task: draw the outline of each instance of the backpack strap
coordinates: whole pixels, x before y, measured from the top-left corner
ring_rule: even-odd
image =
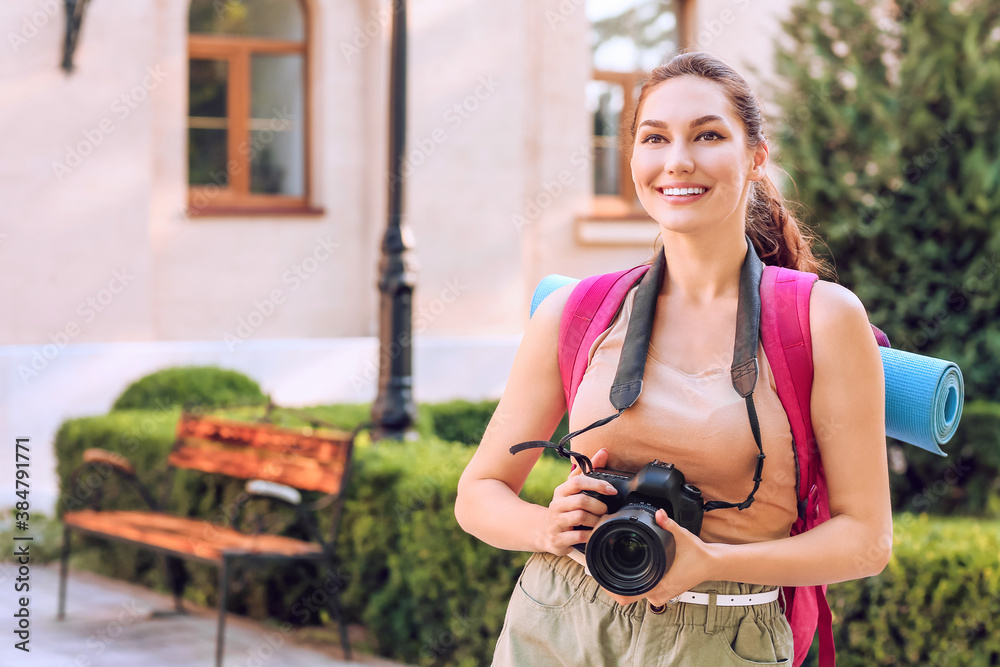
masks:
[[[761,321],[762,344],[775,381],[776,391],[787,416],[792,433],[797,473],[798,518],[790,534],[799,534],[830,517],[821,465],[811,421],[810,407],[813,367],[809,313],[809,299],[818,275],[774,266],[765,266],[761,287],[762,310]],[[835,650],[832,631],[832,616],[825,594],[825,585],[786,590],[786,614],[793,632],[794,657],[793,664],[797,667],[805,660],[818,626],[820,634],[820,667],[832,667],[835,663]]]
[[[812,288],[818,278],[815,274],[770,266],[764,268],[761,289],[762,305],[761,328],[762,343],[775,380],[776,390],[788,417],[794,441],[794,449],[798,478],[797,482],[798,518],[791,531],[792,536],[808,530],[830,519],[828,491],[825,476],[812,425],[810,407],[813,367],[809,313],[809,302]],[[794,663],[796,667],[805,660],[817,628],[819,632],[819,667],[833,667],[835,663],[835,646],[832,628],[832,615],[826,595],[827,586],[798,588],[786,587],[786,614],[793,631],[795,650]],[[890,347],[888,336],[874,325],[870,326],[879,346]]]
[[[577,390],[588,364],[589,350],[595,340],[609,327],[619,311],[629,290],[644,276],[650,265],[642,265],[632,269],[590,277],[579,282],[572,292],[563,310],[560,325],[558,351],[558,361],[568,411],[571,411]]]
[[[810,402],[813,371],[809,316],[809,295],[818,275],[772,266],[765,266],[761,284],[761,332],[762,344],[775,381],[777,393],[788,418],[795,444],[796,464],[798,471],[797,495],[800,520],[805,514],[805,504],[816,475],[817,456],[812,455],[815,446],[810,415]]]

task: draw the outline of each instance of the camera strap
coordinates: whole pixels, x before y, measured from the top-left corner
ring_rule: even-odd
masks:
[[[592,429],[605,425],[619,416],[637,401],[642,391],[644,370],[654,321],[656,304],[661,290],[666,267],[665,253],[662,248],[657,258],[638,284],[617,370],[608,398],[618,412],[566,435],[557,444],[547,441],[530,441],[517,444],[509,448],[512,454],[531,448],[553,448],[564,458],[573,458],[586,473],[594,469],[589,458],[566,447],[573,438]],[[760,322],[761,310],[760,289],[763,267],[748,236],[746,238],[747,250],[741,270],[737,310],[736,332],[731,376],[734,388],[745,400],[752,433],[759,451],[753,480],[755,485],[746,499],[740,503],[709,501],[704,504],[704,511],[728,508],[748,509],[761,483],[764,455],[761,440],[759,424],[752,396],[759,374],[757,351],[760,338]]]

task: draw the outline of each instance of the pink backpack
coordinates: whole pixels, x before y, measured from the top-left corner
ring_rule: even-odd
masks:
[[[810,401],[813,369],[809,317],[809,298],[816,274],[765,265],[761,282],[761,340],[775,380],[777,392],[790,422],[799,477],[797,484],[799,517],[789,533],[795,536],[830,519],[829,503],[824,471],[815,442],[810,414]],[[571,293],[561,318],[559,337],[558,359],[568,410],[572,409],[577,389],[587,368],[589,351],[595,339],[609,327],[619,311],[627,293],[650,268],[647,264],[628,270],[583,279]],[[786,615],[793,632],[795,651],[793,665],[797,667],[805,660],[818,627],[820,667],[833,667],[836,663],[831,611],[826,596],[826,585],[809,587],[784,587]],[[873,333],[880,346],[889,347],[888,337],[872,324]]]

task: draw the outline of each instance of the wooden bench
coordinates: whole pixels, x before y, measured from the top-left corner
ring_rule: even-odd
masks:
[[[222,665],[227,594],[232,570],[236,562],[315,561],[336,568],[336,537],[342,506],[342,493],[347,484],[355,434],[330,430],[294,429],[208,417],[183,414],[176,427],[176,439],[167,461],[170,471],[166,489],[171,489],[175,469],[187,469],[245,480],[247,495],[291,504],[310,533],[310,542],[267,533],[240,530],[240,506],[229,528],[199,519],[169,515],[160,510],[161,506],[137,478],[132,464],[119,454],[99,449],[87,449],[83,463],[71,474],[71,488],[76,488],[77,476],[91,465],[113,469],[119,476],[133,485],[147,505],[149,510],[100,510],[100,497],[95,493],[93,509],[65,512],[60,578],[58,618],[63,619],[71,531],[140,546],[167,555],[167,578],[174,595],[176,613],[183,613],[182,595],[186,577],[181,559],[210,563],[219,567],[219,592],[216,667]],[[328,595],[328,608],[338,623],[343,651],[350,660],[350,650],[337,588]],[[314,512],[332,511],[332,529],[326,540],[317,528]],[[299,490],[325,493],[313,503],[302,504]]]

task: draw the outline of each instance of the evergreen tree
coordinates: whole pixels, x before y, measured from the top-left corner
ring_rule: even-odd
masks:
[[[797,187],[787,196],[806,205],[804,219],[827,245],[818,249],[834,265],[838,281],[853,290],[865,304],[873,322],[887,332],[894,347],[958,362],[963,371],[968,396],[1000,401],[1000,197],[1000,4],[993,0],[802,0],[793,9],[777,59],[778,71],[787,84],[778,99],[784,114],[778,135],[782,162]]]

